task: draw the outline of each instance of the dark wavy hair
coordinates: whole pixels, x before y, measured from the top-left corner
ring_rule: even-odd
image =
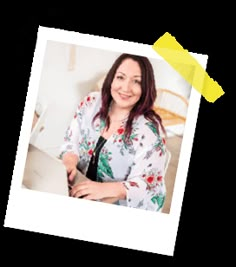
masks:
[[[153,68],[148,58],[141,56],[131,54],[123,53],[117,58],[108,72],[104,81],[101,89],[102,97],[102,104],[100,109],[98,113],[94,116],[93,121],[98,117],[105,120],[108,129],[110,125],[110,119],[108,115],[110,104],[112,100],[111,91],[111,85],[116,72],[118,68],[125,59],[131,59],[135,61],[139,64],[141,71],[141,88],[142,92],[139,100],[134,106],[130,112],[126,125],[125,132],[125,140],[129,140],[130,135],[132,130],[132,123],[134,119],[143,114],[145,118],[154,124],[156,128],[158,133],[160,134],[159,126],[165,134],[166,132],[162,123],[161,117],[153,110],[154,103],[157,95],[154,74]]]

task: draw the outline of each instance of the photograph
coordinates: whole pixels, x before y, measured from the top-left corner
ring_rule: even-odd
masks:
[[[32,125],[32,130],[29,149],[23,181],[23,187],[48,192],[62,193],[77,197],[81,197],[79,190],[94,190],[86,198],[132,207],[170,213],[171,201],[189,101],[191,86],[163,60],[144,58],[137,55],[114,52],[93,48],[56,42],[48,41],[44,57],[42,71]],[[82,175],[98,183],[103,182],[112,187],[93,188],[97,183],[88,184],[86,189],[76,186]],[[125,142],[125,132],[130,114],[132,114],[130,121],[131,126],[130,139]],[[93,124],[93,119],[102,107],[104,102],[103,118],[99,117]],[[66,167],[68,178],[68,183],[63,169],[62,164]],[[140,111],[133,115],[130,111],[134,108]],[[107,116],[110,120],[110,126],[106,125]],[[193,70],[189,68],[189,75],[193,75]],[[57,168],[58,172],[63,174],[62,178],[58,177]]]
[[[26,103],[17,153],[9,203],[17,203],[18,209],[14,215],[16,206],[9,208],[8,217],[23,215],[15,228],[55,234],[72,238],[108,244],[169,255],[173,254],[179,218],[181,210],[197,117],[201,96],[189,83],[194,77],[195,67],[182,62],[176,62],[188,77],[188,81],[152,49],[151,45],[140,44],[97,36],[40,27],[34,55]],[[55,210],[53,220],[58,225],[56,230],[52,223],[45,217],[51,210]],[[94,229],[90,231],[89,225],[95,220],[100,233]],[[199,55],[203,67],[206,67],[207,56]],[[69,232],[66,226],[69,221],[73,221],[72,227]],[[38,217],[41,216],[41,225],[37,222],[37,228],[34,228]],[[9,225],[17,223],[6,219]],[[25,223],[28,219],[32,222],[31,226]],[[138,230],[138,240],[133,235]],[[83,233],[78,229],[83,225]],[[85,224],[88,230],[85,234]],[[116,232],[117,226],[121,231]],[[63,209],[67,217],[63,216]],[[64,223],[59,219],[63,217]]]

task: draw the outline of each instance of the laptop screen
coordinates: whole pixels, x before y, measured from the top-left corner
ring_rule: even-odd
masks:
[[[66,169],[63,163],[58,159],[50,155],[31,144],[29,144],[25,167],[24,172],[22,183],[22,187],[38,191],[58,194],[62,195],[69,196],[67,177]]]

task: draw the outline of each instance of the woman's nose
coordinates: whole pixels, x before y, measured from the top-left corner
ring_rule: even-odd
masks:
[[[130,81],[129,82],[128,80],[124,82],[122,88],[123,91],[125,92],[129,92],[131,90],[131,86]]]

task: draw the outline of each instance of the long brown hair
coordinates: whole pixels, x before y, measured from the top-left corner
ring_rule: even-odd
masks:
[[[158,133],[160,134],[159,126],[165,134],[166,132],[162,123],[161,117],[153,110],[154,103],[157,95],[154,74],[153,68],[148,58],[141,56],[131,54],[123,53],[117,58],[108,72],[104,81],[101,89],[102,97],[102,104],[99,112],[94,117],[93,122],[98,117],[106,121],[106,125],[109,129],[110,123],[110,119],[108,115],[109,111],[110,104],[112,100],[111,91],[111,85],[113,81],[116,72],[118,68],[124,60],[129,58],[135,61],[139,64],[141,71],[142,78],[141,83],[142,92],[139,100],[134,106],[130,112],[126,125],[125,132],[125,139],[128,140],[130,136],[132,129],[132,123],[134,119],[143,114],[145,118],[150,121],[154,124],[156,128]]]

